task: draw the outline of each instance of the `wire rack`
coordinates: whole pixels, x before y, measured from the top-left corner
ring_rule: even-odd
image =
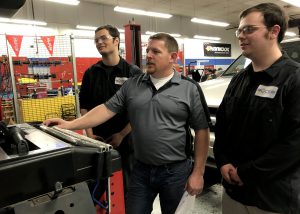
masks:
[[[84,73],[91,65],[102,59],[95,46],[93,38],[77,37],[67,35],[47,36],[26,36],[0,35],[0,53],[4,55],[8,55],[11,62],[7,68],[12,71],[7,73],[7,79],[12,80],[5,85],[8,92],[4,95],[10,98],[10,105],[14,107],[16,122],[20,123],[27,122],[40,122],[46,119],[56,117],[60,117],[67,120],[71,120],[75,118],[79,115],[79,103],[77,98]],[[121,42],[120,55],[125,56],[125,44]],[[8,53],[1,53],[4,49]]]
[[[9,53],[12,57],[12,61],[14,74],[14,82],[16,90],[18,112],[16,112],[19,122],[40,122],[48,118],[55,117],[64,117],[66,114],[62,106],[67,105],[72,106],[72,112],[70,107],[67,112],[68,117],[64,119],[72,119],[76,118],[76,105],[74,93],[72,55],[70,37],[65,35],[59,35],[57,36],[22,36],[22,42],[19,42],[19,53],[16,52],[12,43],[8,40]]]

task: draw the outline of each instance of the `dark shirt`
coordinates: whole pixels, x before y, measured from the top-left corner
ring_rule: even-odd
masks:
[[[124,59],[120,58],[118,65],[114,66],[107,66],[101,61],[91,66],[85,73],[83,77],[82,83],[79,94],[80,108],[90,110],[95,107],[105,102],[111,98],[118,90],[127,79],[137,74],[142,74],[141,70],[136,66],[131,65],[127,63]],[[128,121],[127,117],[126,112],[121,112],[111,119],[104,123],[98,126],[93,128],[93,133],[104,138],[104,139],[109,137],[114,134],[120,131],[127,125]]]
[[[238,174],[245,185],[241,187],[234,185],[230,185],[223,179],[223,184],[228,194],[234,199],[246,205],[256,206],[264,210],[283,213],[300,213],[300,116],[300,65],[293,61],[285,54],[266,70],[259,72],[254,72],[251,64],[244,70],[238,73],[232,80],[227,90],[217,113],[216,133],[216,138],[214,146],[214,152],[218,168],[226,164],[231,163],[238,168]]]

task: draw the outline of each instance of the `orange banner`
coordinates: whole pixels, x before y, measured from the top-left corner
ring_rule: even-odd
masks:
[[[23,36],[19,35],[6,35],[6,37],[12,48],[16,56],[18,57],[19,55],[20,50],[22,42]]]
[[[54,47],[55,36],[41,36],[41,38],[43,42],[48,50],[51,56],[53,55],[53,51]]]

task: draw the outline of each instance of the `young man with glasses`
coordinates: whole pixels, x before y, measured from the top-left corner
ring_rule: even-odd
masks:
[[[162,214],[174,214],[176,209],[185,190],[191,195],[195,195],[201,193],[204,183],[203,177],[209,142],[209,132],[207,120],[209,116],[205,114],[206,103],[199,85],[195,82],[179,74],[173,67],[178,55],[178,44],[174,37],[164,33],[160,33],[150,36],[147,48],[146,63],[146,69],[147,73],[127,80],[119,91],[108,102],[98,106],[84,116],[70,122],[59,119],[51,119],[44,122],[45,125],[58,124],[61,128],[74,129],[97,125],[111,118],[118,112],[127,110],[132,130],[136,162],[131,177],[126,203],[126,214],[151,214],[154,199],[159,193]],[[187,125],[195,130],[194,153],[194,166],[186,153],[187,133]]]
[[[119,89],[126,80],[134,75],[143,73],[137,66],[131,65],[124,60],[119,54],[120,38],[120,34],[117,28],[110,25],[106,25],[97,28],[95,31],[95,44],[98,51],[102,55],[102,60],[91,66],[84,74],[79,95],[80,107],[81,115],[85,115],[88,111],[110,99]],[[119,151],[121,155],[124,180],[124,189],[126,193],[129,180],[129,177],[133,163],[133,149],[128,135],[131,130],[126,113],[126,112],[118,114],[110,120],[98,126],[92,128],[86,129],[87,136],[96,139],[100,139],[110,144]]]
[[[217,118],[215,136],[214,152],[217,165],[223,177],[224,190],[223,194],[222,207],[223,214],[230,214],[234,213],[243,214],[300,213],[300,98],[300,65],[289,58],[285,52],[281,51],[280,43],[284,37],[287,26],[287,21],[283,10],[278,6],[272,3],[263,3],[247,9],[241,13],[239,27],[236,32],[243,55],[252,60],[251,64],[240,72],[232,79],[217,113]]]

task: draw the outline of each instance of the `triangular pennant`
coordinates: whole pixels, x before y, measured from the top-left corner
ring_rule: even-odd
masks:
[[[51,56],[52,56],[54,47],[55,36],[41,36],[41,38],[43,42],[48,50]]]
[[[177,62],[178,64],[182,65],[183,63],[183,51],[178,51]]]
[[[22,42],[23,36],[19,35],[6,35],[6,37],[12,48],[16,56],[18,57],[19,55],[20,50]]]

